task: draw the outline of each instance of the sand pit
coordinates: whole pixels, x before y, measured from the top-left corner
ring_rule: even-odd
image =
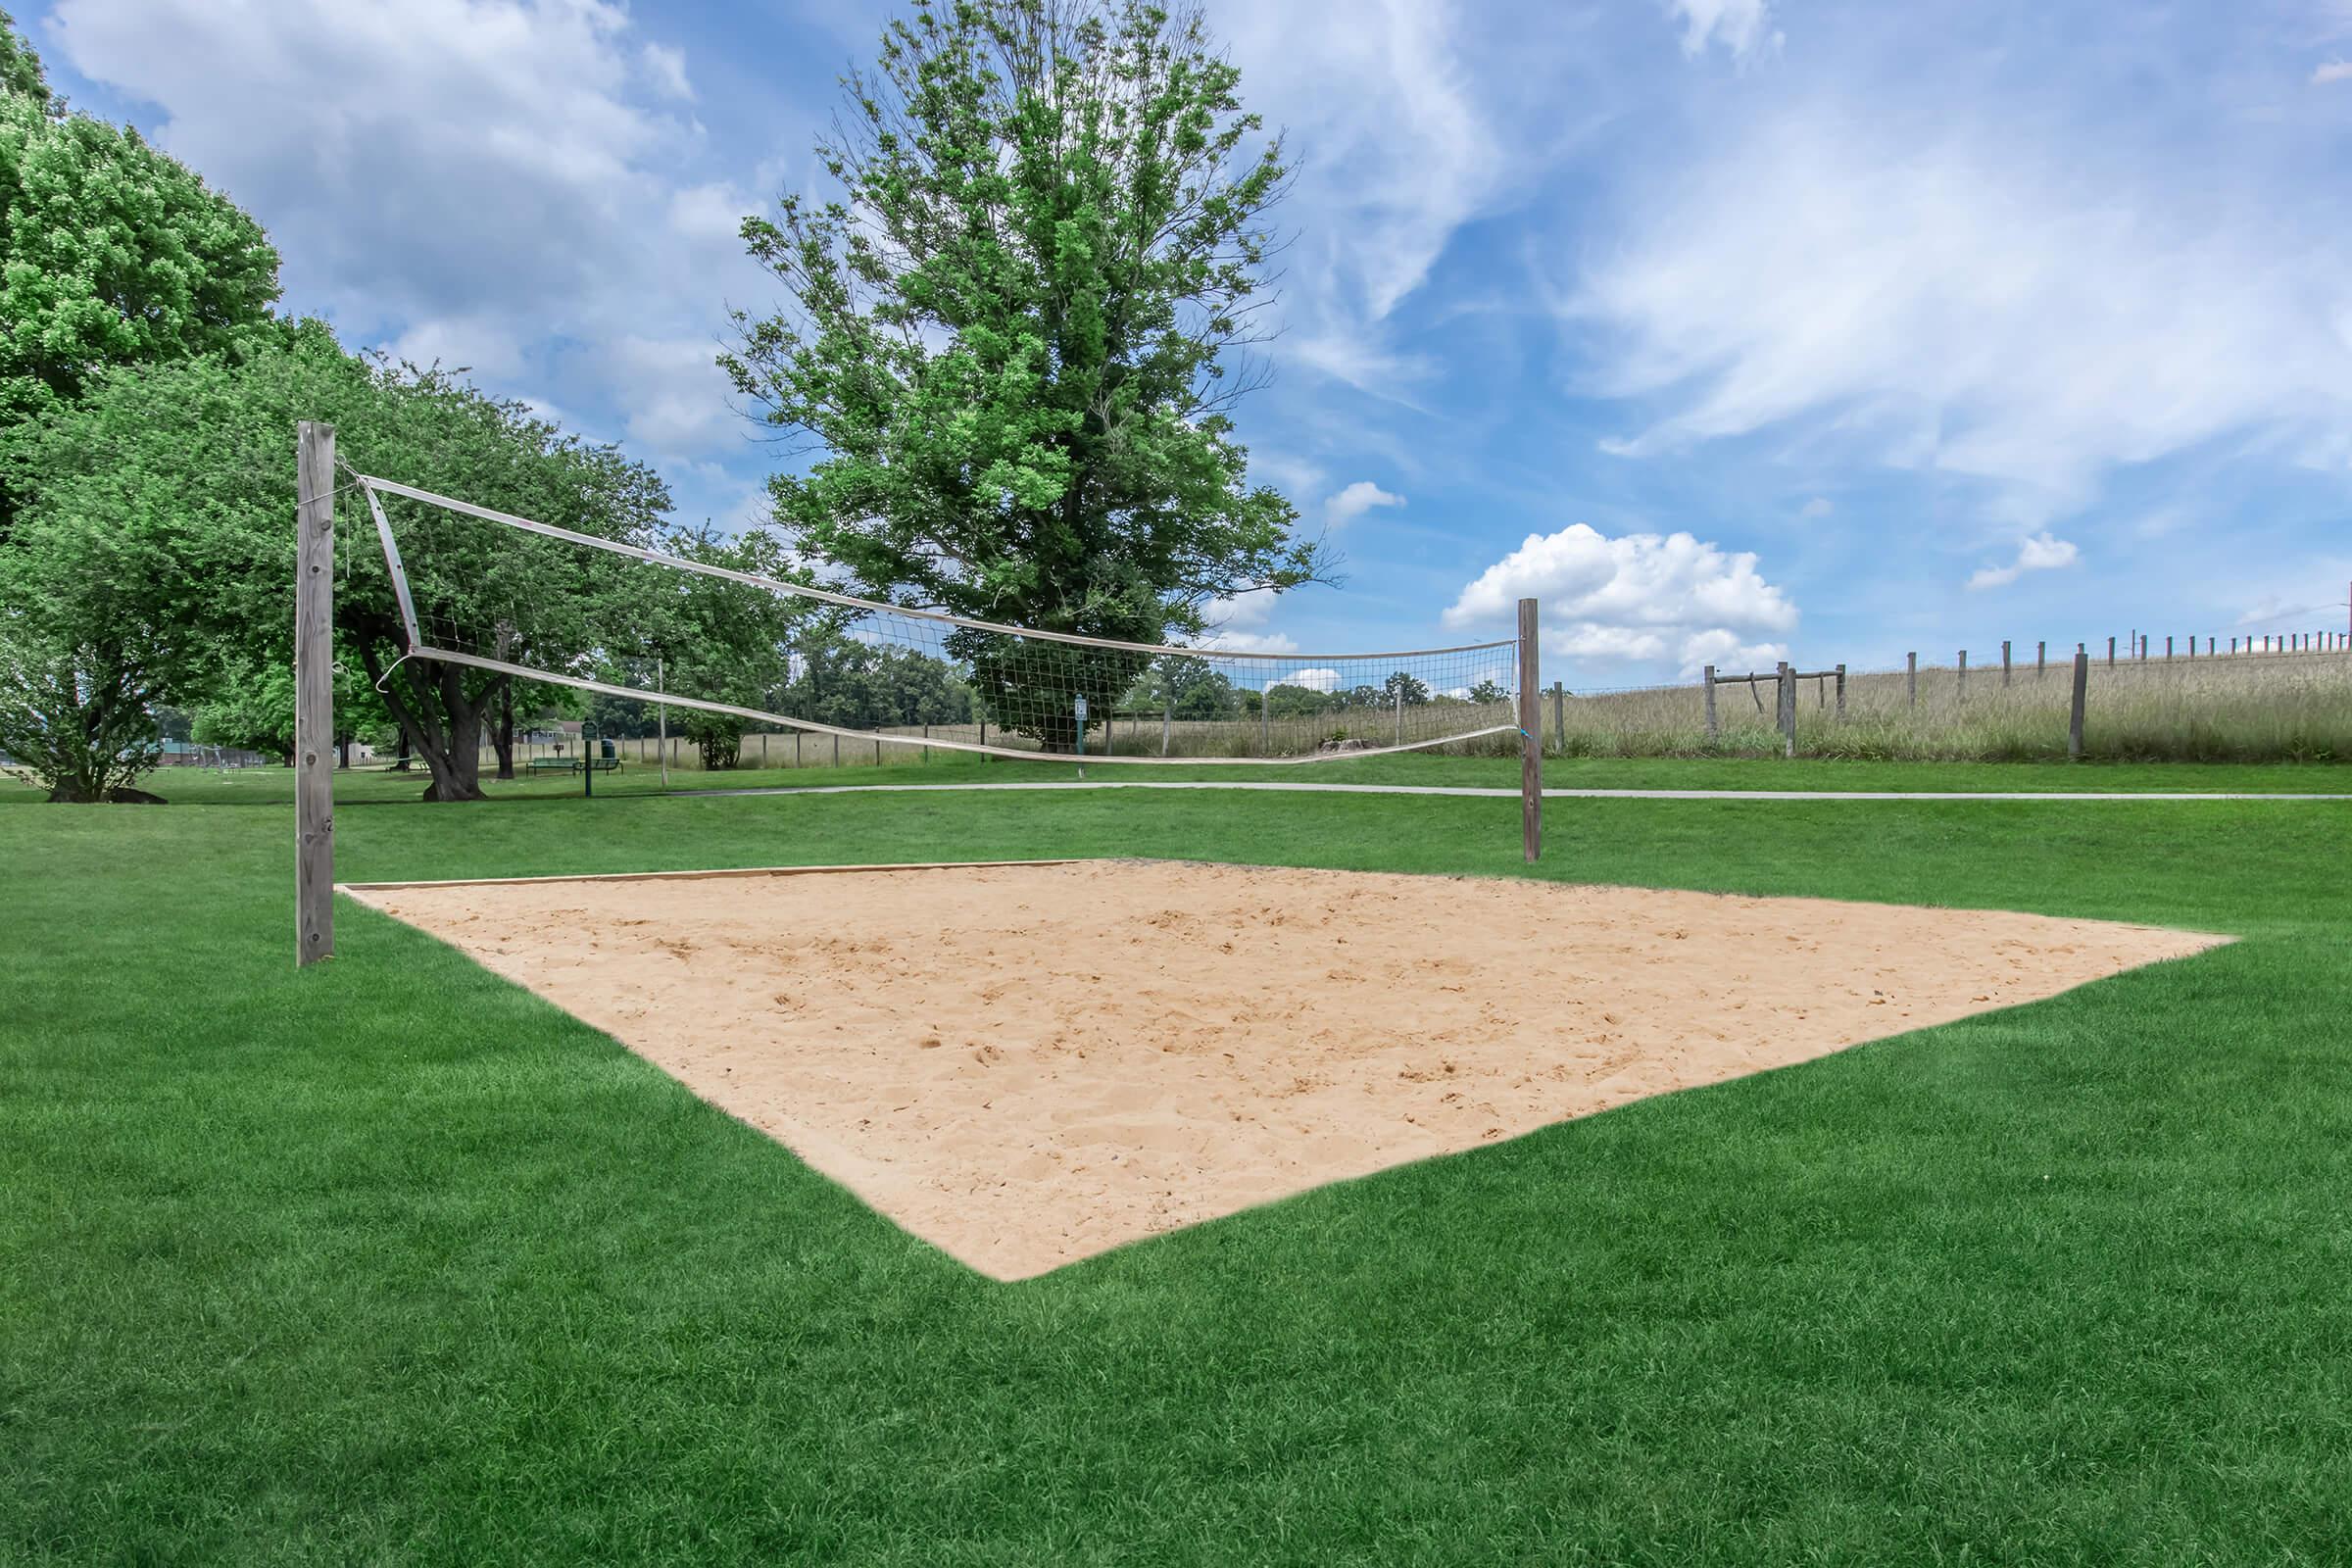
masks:
[[[2028,915],[1509,881],[1153,862],[1084,862],[699,879],[580,880],[358,889],[353,895],[442,939],[618,1039],[728,1112],[770,1134],[902,1226],[992,1277],[1024,1278],[1133,1240],[1401,1162],[1469,1149],[1642,1098],[1802,1061],[1857,1043],[2051,995],[2141,963],[2197,954],[2222,938],[2136,926]]]

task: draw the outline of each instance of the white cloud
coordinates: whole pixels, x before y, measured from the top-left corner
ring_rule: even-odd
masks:
[[[2338,604],[2298,602],[2276,594],[2263,596],[2231,623],[2240,626],[2259,626],[2320,613],[2330,613],[2343,608]]]
[[[1759,50],[1777,46],[1781,35],[1769,28],[1769,6],[1766,0],[1667,0],[1667,11],[1684,24],[1683,48],[1686,55],[1699,56],[1711,43],[1720,42],[1735,59],[1744,59]]]
[[[524,348],[512,323],[475,316],[433,318],[415,322],[384,348],[395,359],[428,368],[436,366],[451,372],[464,370],[483,380],[509,380],[522,373],[525,362]]]
[[[1834,504],[1825,497],[1815,496],[1806,502],[1800,511],[1800,515],[1808,520],[1829,517],[1835,510]]]
[[[160,112],[149,133],[260,217],[283,255],[288,309],[327,313],[353,341],[378,340],[411,357],[473,367],[476,380],[548,409],[560,402],[669,452],[713,451],[729,434],[723,381],[709,365],[726,298],[755,298],[760,277],[735,234],[748,204],[732,184],[684,180],[678,171],[706,155],[697,125],[679,116],[693,92],[684,52],[644,37],[626,7],[604,0],[427,0],[324,6],[300,0],[57,0],[47,28],[58,52],[79,73]]]
[[[1798,106],[1718,144],[1689,178],[1640,187],[1630,234],[1589,272],[1564,314],[1580,330],[1599,327],[1599,391],[1647,400],[1656,416],[1616,450],[1642,457],[1806,420],[1801,430],[1858,460],[1991,480],[1999,516],[2029,528],[2087,504],[2104,472],[2231,435],[2276,437],[2303,462],[2342,464],[2352,445],[2352,275],[2338,246],[2306,238],[2295,204],[2237,202],[2230,179],[2184,180],[2097,158],[2095,144],[1955,132],[1945,123],[1906,135],[1904,119]]]
[[[1287,634],[1252,630],[1265,622],[1274,609],[1277,595],[1270,590],[1259,589],[1226,599],[1212,600],[1202,611],[1208,631],[1198,641],[1201,648],[1227,652],[1278,654],[1298,652],[1297,642]]]
[[[1502,623],[1523,596],[1539,599],[1544,648],[1572,658],[1640,662],[1673,659],[1690,670],[1710,660],[1715,651],[1778,648],[1778,644],[1746,642],[1740,633],[1793,630],[1799,614],[1781,589],[1761,579],[1753,553],[1728,553],[1686,532],[1607,537],[1587,525],[1575,524],[1549,535],[1530,535],[1520,547],[1467,585],[1442,618],[1451,628]]]
[[[2007,565],[1981,568],[1970,577],[1967,586],[1973,591],[2011,584],[2026,572],[2058,568],[2073,564],[2079,558],[2078,546],[2044,531],[2021,541],[2016,558]]]
[[[2324,63],[2315,69],[2310,78],[2313,85],[2325,85],[2352,78],[2352,62],[2339,59]]]
[[[1341,678],[1339,671],[1333,668],[1317,667],[1292,670],[1279,675],[1268,682],[1269,686],[1292,686],[1327,694],[1337,688]]]
[[[656,339],[627,334],[605,346],[600,357],[607,375],[613,383],[630,388],[623,433],[630,442],[669,456],[713,450],[740,443],[748,431],[744,419],[729,406],[727,377],[715,367],[716,343],[709,337]]]
[[[641,61],[646,74],[663,96],[691,103],[697,96],[687,74],[683,50],[649,42],[641,49]]]
[[[1325,514],[1329,524],[1334,527],[1344,526],[1374,508],[1401,507],[1406,503],[1402,496],[1384,491],[1375,482],[1358,479],[1325,500]]]

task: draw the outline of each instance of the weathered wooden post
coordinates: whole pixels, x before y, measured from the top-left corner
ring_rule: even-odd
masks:
[[[2113,668],[2116,662],[2116,638],[2111,634],[2107,641],[2107,662],[2108,667]]]
[[[1795,749],[1796,706],[1796,680],[1793,666],[1788,660],[1777,662],[1777,701],[1776,721],[1783,734],[1785,758],[1793,758]]]
[[[1846,720],[1846,682],[1847,666],[1840,662],[1835,668],[1836,720],[1841,724]]]
[[[1171,755],[1172,731],[1172,698],[1163,702],[1162,754],[1163,759]]]
[[[2174,637],[2168,634],[2166,652],[2166,662],[2171,662],[2174,657]]]
[[[1555,680],[1552,695],[1554,745],[1561,755],[1565,756],[1564,683]]]
[[[1702,667],[1702,684],[1705,737],[1711,741],[1719,738],[1719,723],[1715,683],[1716,666],[1710,662]]]
[[[1906,654],[1907,696],[1908,706],[1916,710],[1918,690],[1917,669],[1917,655],[1915,651]]]
[[[671,754],[666,731],[666,705],[657,703],[658,726],[658,749],[662,757],[662,787],[665,792],[669,787],[668,765]],[[657,658],[657,694],[665,694],[665,661]],[[583,766],[593,773],[592,759],[583,757]],[[583,753],[587,749],[583,740]]]
[[[333,956],[332,903],[333,880],[331,739],[333,731],[332,665],[335,428],[330,424],[303,420],[298,427],[298,540],[295,618],[297,868],[297,965],[301,967]]]
[[[2074,662],[2069,736],[2069,755],[2071,760],[2079,760],[2082,754],[2088,661],[2086,650],[2080,643]]]
[[[1541,727],[1540,662],[1538,631],[1538,600],[1525,597],[1518,602],[1518,722],[1522,732],[1523,853],[1526,863],[1535,864],[1540,855],[1542,801],[1542,771],[1539,736]]]
[[[2035,671],[2037,683],[2041,680],[2045,672],[2046,662],[2046,640],[2037,640]]]
[[[1964,704],[1966,699],[1966,684],[1968,672],[1968,653],[1963,649],[1958,652],[1957,678],[1958,700]]]
[[[2011,640],[2003,639],[2001,646],[2002,669],[2002,685],[2005,690],[2011,685],[2012,673]]]

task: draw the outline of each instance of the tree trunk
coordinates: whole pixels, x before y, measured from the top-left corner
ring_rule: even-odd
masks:
[[[473,694],[466,691],[463,665],[413,658],[397,666],[398,681],[387,682],[372,647],[363,647],[362,656],[371,681],[377,685],[402,731],[427,764],[432,780],[422,799],[438,803],[486,799],[479,782],[479,754],[486,702],[504,675]]]
[[[491,737],[497,760],[496,777],[503,782],[515,779],[514,749],[514,685],[512,677],[500,676],[498,686],[498,719]],[[502,623],[498,632],[497,657],[504,661],[511,654],[512,628]]]
[[[515,779],[514,760],[514,722],[512,679],[502,677],[498,701],[498,719],[492,733],[492,743],[497,760],[496,777],[504,782]]]

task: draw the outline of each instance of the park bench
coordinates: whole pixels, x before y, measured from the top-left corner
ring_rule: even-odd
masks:
[[[594,757],[584,760],[576,758],[547,758],[530,760],[526,764],[527,770],[534,774],[546,772],[577,773],[581,771],[584,760],[587,767],[595,771],[616,771],[620,765],[621,759]]]

